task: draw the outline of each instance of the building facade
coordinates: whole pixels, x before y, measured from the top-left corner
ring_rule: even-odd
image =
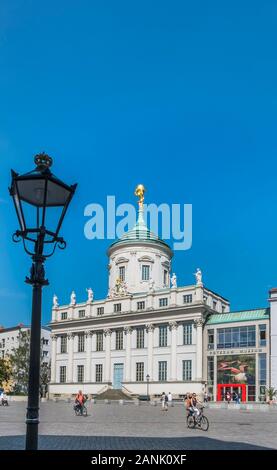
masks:
[[[173,255],[171,248],[148,229],[144,221],[143,210],[143,191],[138,191],[139,201],[138,219],[133,229],[111,245],[108,251],[109,263],[109,280],[107,298],[95,301],[92,289],[87,289],[87,301],[79,303],[73,291],[68,305],[58,306],[58,298],[54,296],[51,321],[52,337],[52,353],[50,395],[62,396],[71,395],[81,388],[86,394],[98,394],[109,388],[120,389],[131,395],[155,395],[170,391],[175,397],[189,392],[203,393],[207,389],[212,399],[221,399],[228,385],[247,385],[247,400],[258,400],[263,391],[261,387],[270,385],[271,351],[270,338],[272,333],[270,325],[270,309],[264,309],[257,313],[230,312],[230,305],[228,300],[204,286],[200,269],[195,274],[195,282],[188,286],[178,287],[176,274],[171,274],[171,263]],[[250,379],[249,370],[253,371],[253,357],[255,362],[255,377]],[[261,342],[261,331],[265,331],[266,343]],[[239,393],[245,393],[245,387],[241,387]]]
[[[4,358],[12,354],[14,349],[17,349],[19,345],[19,332],[30,332],[30,327],[20,324],[16,326],[8,328],[0,327],[0,357]],[[41,334],[42,356],[42,362],[48,364],[50,363],[51,349],[51,332],[49,327],[44,327],[44,325],[41,329]]]

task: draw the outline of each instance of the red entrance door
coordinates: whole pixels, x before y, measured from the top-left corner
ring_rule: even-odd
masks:
[[[230,392],[232,398],[233,395],[233,391],[239,394],[241,398],[241,401],[244,402],[246,401],[246,384],[218,384],[217,387],[217,401],[224,401],[227,392]]]

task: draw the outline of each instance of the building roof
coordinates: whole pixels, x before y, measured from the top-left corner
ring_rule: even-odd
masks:
[[[215,324],[227,323],[236,322],[250,321],[259,320],[269,320],[270,314],[270,308],[263,308],[261,309],[247,310],[224,313],[216,314],[211,314],[207,322],[208,325]]]
[[[30,329],[30,326],[28,325],[20,324],[13,327],[3,328],[5,327],[0,328],[0,333],[4,333],[6,332],[19,330],[24,329]],[[51,329],[47,326],[41,326],[41,329],[44,330],[51,331]]]

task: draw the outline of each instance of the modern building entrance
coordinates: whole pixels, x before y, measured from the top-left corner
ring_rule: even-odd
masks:
[[[120,389],[122,388],[123,374],[123,363],[116,363],[118,364],[114,364],[113,383],[113,388],[116,389]]]
[[[225,401],[226,397],[226,393],[229,392],[231,396],[231,401],[233,401],[233,397],[235,392],[239,395],[241,402],[245,402],[246,400],[246,384],[218,384],[217,387],[217,401]]]

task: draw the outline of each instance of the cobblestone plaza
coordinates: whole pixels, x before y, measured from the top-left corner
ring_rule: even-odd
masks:
[[[72,403],[60,402],[47,402],[41,404],[39,430],[40,434],[39,449],[113,450],[124,449],[174,450],[213,449],[232,450],[277,449],[277,410],[267,411],[212,409],[206,409],[205,413],[211,423],[208,432],[187,429],[185,421],[185,411],[182,404],[177,404],[166,412],[162,412],[159,406],[152,406],[146,403],[137,406],[133,404],[121,405],[117,403],[105,404],[88,404],[88,417],[78,417],[74,415]],[[25,419],[26,403],[11,403],[10,407],[0,407],[0,449],[24,449],[25,435]]]

